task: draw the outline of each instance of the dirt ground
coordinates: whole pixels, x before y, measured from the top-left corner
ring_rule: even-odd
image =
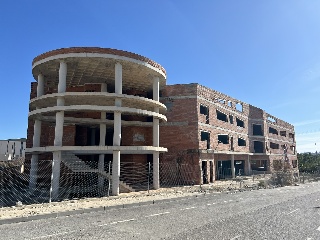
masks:
[[[260,187],[266,187],[266,182],[270,176],[268,175],[257,175],[253,178],[251,177],[232,180],[216,181],[210,184],[191,186],[168,188],[161,188],[157,190],[143,191],[139,192],[123,193],[118,196],[114,196],[97,198],[92,198],[76,199],[59,202],[25,205],[19,203],[15,206],[11,207],[6,207],[0,208],[0,219],[9,219],[21,217],[26,217],[51,213],[57,213],[75,210],[104,207],[127,204],[160,200],[191,196],[208,192],[221,192],[243,190],[251,190]]]

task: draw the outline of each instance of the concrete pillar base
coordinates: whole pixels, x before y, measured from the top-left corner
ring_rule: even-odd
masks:
[[[104,172],[104,154],[100,154],[99,157],[98,167],[98,171],[101,173]],[[103,188],[104,184],[104,177],[100,175],[98,177],[98,186],[99,188]]]
[[[119,195],[120,191],[119,192],[120,174],[120,151],[113,151],[113,157],[112,174],[112,195],[117,196]]]
[[[159,173],[159,152],[154,152],[153,155],[153,187],[154,189],[158,189],[160,188]]]
[[[59,185],[60,179],[60,173],[61,155],[61,151],[57,151],[59,152],[53,152],[52,172],[51,179],[50,198],[50,202],[52,201],[56,201],[58,198],[59,194],[59,190],[60,184]]]
[[[32,193],[36,188],[37,180],[38,164],[38,155],[32,155],[31,162],[30,174],[29,185],[29,189]]]

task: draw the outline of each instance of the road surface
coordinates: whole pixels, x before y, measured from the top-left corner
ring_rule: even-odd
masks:
[[[55,218],[51,218],[25,222],[0,225],[0,239],[182,239],[227,239],[231,240],[258,239],[311,239],[316,240],[320,239],[320,183],[311,183],[298,186],[232,193],[213,193],[178,199],[169,199],[164,202],[157,202],[146,205],[107,210]]]

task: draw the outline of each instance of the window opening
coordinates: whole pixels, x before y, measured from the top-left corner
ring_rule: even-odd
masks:
[[[264,143],[260,141],[254,141],[254,152],[257,153],[263,153],[264,151]]]
[[[268,116],[267,119],[267,121],[269,121],[273,123],[276,123],[277,122],[276,119],[270,116]]]
[[[207,141],[207,149],[210,149],[210,133],[208,132],[202,131],[201,134],[201,141]]]
[[[241,112],[243,112],[243,105],[240,103],[236,103],[236,110],[237,110]]]
[[[273,134],[278,135],[278,130],[274,129],[276,128],[269,127],[269,133]]]
[[[238,146],[246,146],[246,141],[244,139],[240,138],[238,138]]]
[[[238,118],[236,118],[237,126],[244,128],[244,121],[243,121]]]
[[[298,160],[292,160],[292,164],[293,168],[297,168],[297,164],[298,166],[297,161]]]
[[[251,166],[252,170],[261,171],[266,171],[267,169],[267,160],[252,160],[251,162]]]
[[[207,106],[201,105],[200,106],[200,114],[202,114],[206,116],[206,124],[209,124],[209,108]]]
[[[227,115],[217,110],[216,109],[217,119],[225,122],[228,122]]]
[[[279,144],[275,144],[277,143],[270,142],[270,148],[273,149],[279,149]]]
[[[286,137],[286,131],[280,131],[280,135]]]
[[[218,135],[218,143],[225,144],[229,144],[229,136],[227,135]]]
[[[253,135],[255,135],[262,136],[262,134],[263,136],[262,125],[253,124]]]
[[[295,146],[290,146],[290,150],[294,153],[292,154],[295,154]]]
[[[222,104],[225,104],[225,100],[223,99],[218,99],[218,102]]]

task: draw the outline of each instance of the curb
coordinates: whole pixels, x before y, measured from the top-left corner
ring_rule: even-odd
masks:
[[[106,206],[93,208],[81,209],[73,210],[62,212],[44,214],[22,217],[4,219],[0,220],[0,225],[27,222],[38,220],[54,218],[65,217],[75,215],[88,213],[108,211],[112,210],[121,209],[144,206],[157,204],[161,204],[172,201],[177,201],[194,197],[198,197],[198,193],[197,195],[193,196],[182,197],[166,199],[158,200],[152,200],[145,202],[141,202],[135,203],[125,204],[110,206]]]

